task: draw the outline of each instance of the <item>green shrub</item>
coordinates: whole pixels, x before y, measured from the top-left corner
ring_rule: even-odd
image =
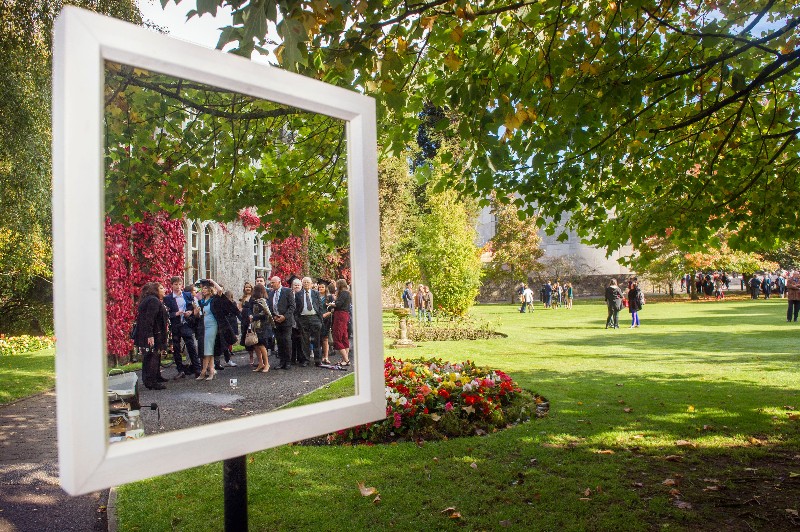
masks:
[[[52,348],[55,346],[55,338],[48,336],[30,336],[26,335],[14,337],[7,337],[0,334],[0,356],[14,355]]]

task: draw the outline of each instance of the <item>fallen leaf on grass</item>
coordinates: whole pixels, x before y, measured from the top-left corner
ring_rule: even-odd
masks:
[[[691,509],[692,505],[690,503],[676,499],[674,500],[673,501],[673,505],[678,508],[681,509]]]
[[[578,400],[577,405],[583,405],[583,402],[579,401]]]
[[[623,400],[618,400],[618,403],[621,404],[625,404],[625,401]]]
[[[665,457],[666,462],[667,461],[676,462],[683,462],[685,458],[679,455],[669,455]]]
[[[680,490],[674,488],[669,491],[670,496],[675,496],[675,497],[681,494]]]
[[[677,484],[676,480],[671,478],[667,478],[661,483],[664,485],[669,486],[673,486]]]
[[[478,467],[478,465],[474,462],[470,464],[470,467],[474,469],[477,469]]]
[[[795,410],[795,406],[785,405],[782,407],[786,410]]]
[[[800,414],[788,414],[788,419],[793,420],[800,420]]]
[[[719,486],[715,485],[711,485],[704,488],[703,491],[719,491]]]
[[[599,450],[595,452],[598,454],[615,454],[615,451],[607,449],[603,449],[605,450]]]
[[[459,513],[455,507],[449,507],[439,512],[445,514],[449,517],[453,519],[457,519],[461,518],[461,514]]]
[[[104,513],[107,511],[107,507],[105,506],[99,506],[97,510],[98,513]]]
[[[692,442],[687,440],[677,440],[675,444],[677,445],[675,446],[690,446],[694,447],[696,445]]]
[[[791,478],[800,477],[800,473],[793,472],[789,472],[789,478]]]
[[[366,487],[364,483],[360,482],[357,484],[360,491],[361,495],[365,497],[377,494],[378,493],[376,488],[372,487]]]
[[[511,526],[511,522],[508,520],[502,520],[498,523],[503,527],[509,527]]]
[[[628,407],[627,407],[622,410],[626,413],[630,413],[634,410],[632,408]]]
[[[591,495],[591,489],[589,488],[585,488],[587,489],[582,493],[587,497]]]
[[[296,456],[299,455],[299,451],[294,451],[293,454],[294,455]]]
[[[624,385],[622,383],[618,383],[617,382],[616,386],[620,387]]]
[[[796,517],[800,517],[798,510],[794,509],[785,509],[785,511],[791,515]]]
[[[644,484],[640,482],[634,482],[633,485],[635,487],[640,487],[638,488],[644,487]]]
[[[376,497],[372,500],[373,504],[380,504],[381,500],[380,495],[376,495]]]
[[[750,437],[748,440],[751,444],[756,446],[760,446],[764,444],[764,441],[754,437]]]
[[[712,484],[718,484],[720,481],[718,479],[710,478],[705,478],[701,481]]]
[[[634,439],[641,439],[645,438],[645,435],[643,434],[636,434],[631,437]]]

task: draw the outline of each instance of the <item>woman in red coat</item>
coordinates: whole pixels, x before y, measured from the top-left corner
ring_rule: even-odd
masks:
[[[347,282],[343,279],[338,279],[337,284],[336,297],[335,302],[331,304],[333,309],[333,319],[332,330],[334,350],[338,351],[342,358],[342,362],[339,363],[340,366],[350,366],[349,355],[350,344],[349,339],[348,326],[352,302],[351,294]]]

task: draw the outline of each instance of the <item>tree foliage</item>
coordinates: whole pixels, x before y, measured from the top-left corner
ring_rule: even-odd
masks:
[[[220,4],[233,7],[233,25],[224,29],[218,46],[237,41],[237,52],[248,56],[256,46],[265,45],[268,25],[274,23],[281,40],[277,55],[283,67],[376,96],[379,102],[385,151],[399,154],[412,143],[426,106],[445,109],[457,119],[439,122],[438,127],[452,129],[462,158],[446,145],[438,150],[443,161],[453,164],[453,172],[440,177],[461,192],[486,198],[490,190],[519,193],[532,216],[537,208],[556,225],[564,212],[572,213],[567,223],[595,243],[613,250],[631,241],[635,246],[673,227],[672,239],[688,249],[701,249],[721,229],[738,230],[729,243],[733,248],[763,247],[762,234],[784,239],[797,238],[798,211],[783,208],[800,200],[798,181],[800,116],[797,112],[800,6],[797,0],[764,3],[654,0],[525,1],[495,0],[433,0],[415,3],[398,0],[313,0],[264,1],[198,0],[196,14],[214,13]]]
[[[464,316],[472,305],[478,293],[483,272],[478,249],[475,244],[476,234],[474,222],[474,214],[462,200],[451,189],[436,193],[430,193],[427,200],[428,214],[423,215],[417,228],[417,238],[418,258],[421,271],[428,283],[433,294],[435,308],[450,316]]]
[[[30,333],[41,334],[52,329],[51,208],[51,130],[50,123],[52,30],[54,19],[66,2],[133,22],[140,22],[139,11],[134,0],[105,1],[79,0],[64,2],[57,0],[7,0],[0,3],[0,134],[0,309],[0,331],[12,333]]]
[[[106,211],[114,219],[138,220],[144,213],[165,210],[172,215],[225,222],[238,219],[243,209],[260,218],[270,236],[284,237],[301,234],[310,226],[317,229],[319,235],[330,235],[332,243],[343,244],[335,238],[338,234],[345,240],[349,232],[330,229],[343,225],[347,219],[346,141],[343,121],[220,89],[113,63],[106,63]]]
[[[758,271],[775,271],[778,267],[778,263],[765,259],[762,254],[731,249],[727,244],[728,238],[723,234],[717,235],[721,242],[719,249],[710,248],[704,251],[689,252],[679,247],[667,236],[650,238],[636,249],[636,253],[630,258],[628,266],[638,273],[646,275],[654,282],[675,283],[686,273],[717,271],[736,272],[749,276]]]
[[[511,197],[501,197],[493,196],[492,201],[492,212],[496,220],[495,229],[495,234],[491,241],[492,260],[489,264],[487,273],[495,279],[516,282],[527,282],[530,276],[541,270],[542,266],[539,260],[543,254],[540,245],[541,240],[535,218],[524,218],[519,211],[521,201]]]
[[[410,173],[408,161],[398,157],[386,157],[379,162],[379,198],[381,263],[382,283],[384,288],[397,296],[401,293],[403,285],[408,281],[417,281],[420,277],[419,253],[425,250],[417,247],[418,240],[416,235],[419,224],[420,211],[414,195],[416,184],[413,177]]]

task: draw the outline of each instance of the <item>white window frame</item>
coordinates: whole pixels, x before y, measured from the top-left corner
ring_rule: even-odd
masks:
[[[53,77],[53,224],[57,402],[60,483],[65,492],[77,495],[237,456],[385,418],[385,408],[379,260],[377,155],[375,105],[373,98],[228,54],[193,45],[123,22],[67,5],[56,20]],[[104,181],[103,96],[105,59],[218,87],[341,119],[346,122],[351,262],[357,286],[353,293],[354,305],[355,348],[357,352],[356,392],[353,396],[176,431],[110,445],[109,441],[106,372],[106,315],[104,233]]]
[[[264,240],[264,235],[262,234],[255,233],[253,242],[254,254],[254,278],[260,274],[266,279],[268,279],[271,272],[271,266],[270,262],[271,256],[271,242]]]
[[[186,250],[185,254],[186,262],[184,279],[186,286],[193,283],[198,279],[197,272],[200,271],[200,223],[194,220],[186,219]],[[193,245],[193,231],[197,236],[197,249]],[[193,252],[196,250],[198,254],[197,265],[193,260]]]

